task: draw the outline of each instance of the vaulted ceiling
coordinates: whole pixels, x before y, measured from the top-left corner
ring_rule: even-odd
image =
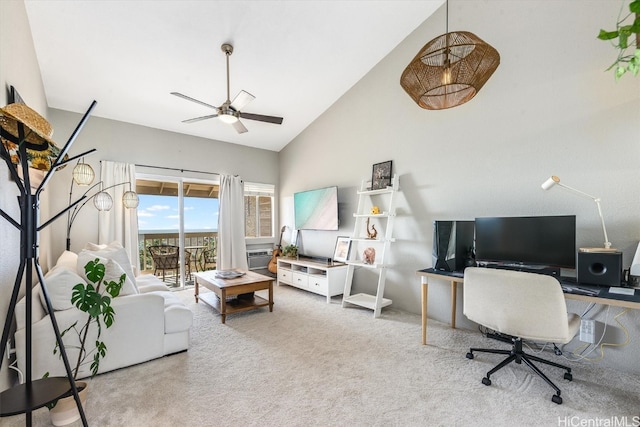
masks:
[[[98,103],[91,115],[175,132],[275,151],[279,151],[325,111],[442,4],[444,0],[407,0],[189,1],[25,0],[26,7],[49,108],[85,113],[93,99]],[[230,43],[235,47],[230,59],[230,99],[243,89],[256,97],[242,111],[285,118],[281,125],[241,119],[248,132],[240,134],[217,118],[186,124],[183,120],[216,113],[210,108],[169,94],[176,91],[218,108],[227,98],[225,56],[221,49],[222,43]]]

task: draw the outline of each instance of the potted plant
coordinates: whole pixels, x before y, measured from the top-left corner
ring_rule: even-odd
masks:
[[[618,51],[618,55],[615,61],[606,71],[614,69],[616,80],[623,76],[626,72],[630,72],[636,77],[640,71],[640,0],[634,0],[629,3],[629,13],[624,12],[624,0],[616,25],[616,29],[612,31],[601,29],[598,35],[599,40],[610,40]]]
[[[298,254],[298,248],[296,245],[290,244],[283,248],[283,255],[284,257],[297,258]]]
[[[126,274],[122,274],[117,282],[104,280],[106,266],[97,258],[88,262],[84,268],[88,284],[80,283],[73,287],[71,298],[72,304],[79,310],[86,313],[86,320],[79,326],[77,321],[60,333],[63,338],[68,334],[74,336],[74,339],[65,341],[65,349],[75,349],[78,353],[74,367],[72,364],[72,373],[84,406],[88,383],[76,381],[82,367],[90,363],[91,377],[95,376],[99,370],[100,360],[106,356],[107,346],[100,338],[103,325],[106,329],[113,325],[115,318],[115,312],[111,305],[111,299],[119,295],[126,278]],[[80,418],[73,395],[70,391],[68,394],[49,405],[52,424],[57,426],[69,424]],[[53,354],[59,353],[59,347],[57,343]],[[95,328],[95,333],[89,331]]]

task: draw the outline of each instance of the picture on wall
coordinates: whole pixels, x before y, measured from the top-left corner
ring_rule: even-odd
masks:
[[[334,252],[333,261],[342,262],[346,262],[349,255],[351,242],[350,238],[341,236],[337,238],[335,250]]]
[[[391,185],[391,181],[392,161],[385,161],[387,162],[378,163],[373,165],[372,179],[372,183],[371,190],[384,189]]]

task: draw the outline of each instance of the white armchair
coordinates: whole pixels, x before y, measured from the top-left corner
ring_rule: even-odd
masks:
[[[561,391],[532,361],[539,362],[566,370],[564,376],[566,380],[572,381],[571,368],[525,353],[522,348],[523,340],[559,343],[568,343],[573,339],[580,327],[580,318],[575,314],[567,314],[566,304],[560,283],[551,276],[524,272],[485,268],[472,267],[465,270],[464,277],[464,314],[471,320],[497,332],[497,337],[512,343],[511,350],[471,348],[466,357],[473,360],[475,351],[507,355],[508,357],[487,373],[481,382],[486,385],[491,385],[490,376],[513,361],[519,364],[523,362],[548,383],[557,392],[552,397],[552,402],[562,404]]]

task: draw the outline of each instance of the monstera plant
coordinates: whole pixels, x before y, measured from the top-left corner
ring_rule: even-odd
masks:
[[[609,31],[601,29],[598,38],[602,40],[611,41],[618,53],[616,60],[606,71],[613,69],[615,74],[616,80],[623,76],[625,73],[629,72],[636,76],[640,73],[640,0],[636,0],[630,1],[627,12],[624,7],[627,0],[623,0],[622,7],[618,19],[615,30]]]
[[[105,279],[106,266],[97,258],[87,262],[84,268],[88,284],[80,283],[73,287],[71,297],[71,303],[79,310],[86,313],[86,319],[80,325],[77,321],[67,328],[61,334],[65,343],[65,349],[74,349],[78,351],[78,355],[72,370],[73,376],[80,393],[80,398],[84,405],[87,383],[77,381],[79,375],[83,366],[90,363],[91,378],[99,372],[100,360],[106,356],[107,350],[106,344],[100,339],[103,326],[108,328],[113,325],[115,318],[115,312],[111,304],[112,298],[118,297],[126,279],[126,274],[122,274],[117,281],[110,281]],[[66,425],[80,418],[73,397],[70,392],[61,398],[47,405],[50,410],[52,424],[56,426]],[[56,343],[54,354],[59,353],[59,347]],[[69,338],[70,334],[74,338]]]
[[[76,347],[78,351],[78,356],[73,372],[74,379],[77,379],[80,368],[91,359],[90,369],[91,376],[95,376],[98,371],[101,358],[105,357],[107,348],[104,342],[100,338],[103,324],[106,328],[111,327],[115,319],[115,312],[111,305],[111,299],[118,296],[126,278],[125,274],[121,275],[118,282],[104,280],[105,272],[105,264],[101,263],[99,259],[88,261],[84,268],[86,277],[90,283],[85,284],[81,283],[74,286],[71,298],[72,304],[87,315],[85,322],[79,326],[76,322],[62,332],[61,337],[72,331],[77,335],[77,346],[72,344],[65,344],[65,347]],[[90,349],[87,345],[94,340],[88,342],[89,332],[94,324],[97,332],[95,339],[95,347]],[[54,353],[58,350],[57,346]]]

